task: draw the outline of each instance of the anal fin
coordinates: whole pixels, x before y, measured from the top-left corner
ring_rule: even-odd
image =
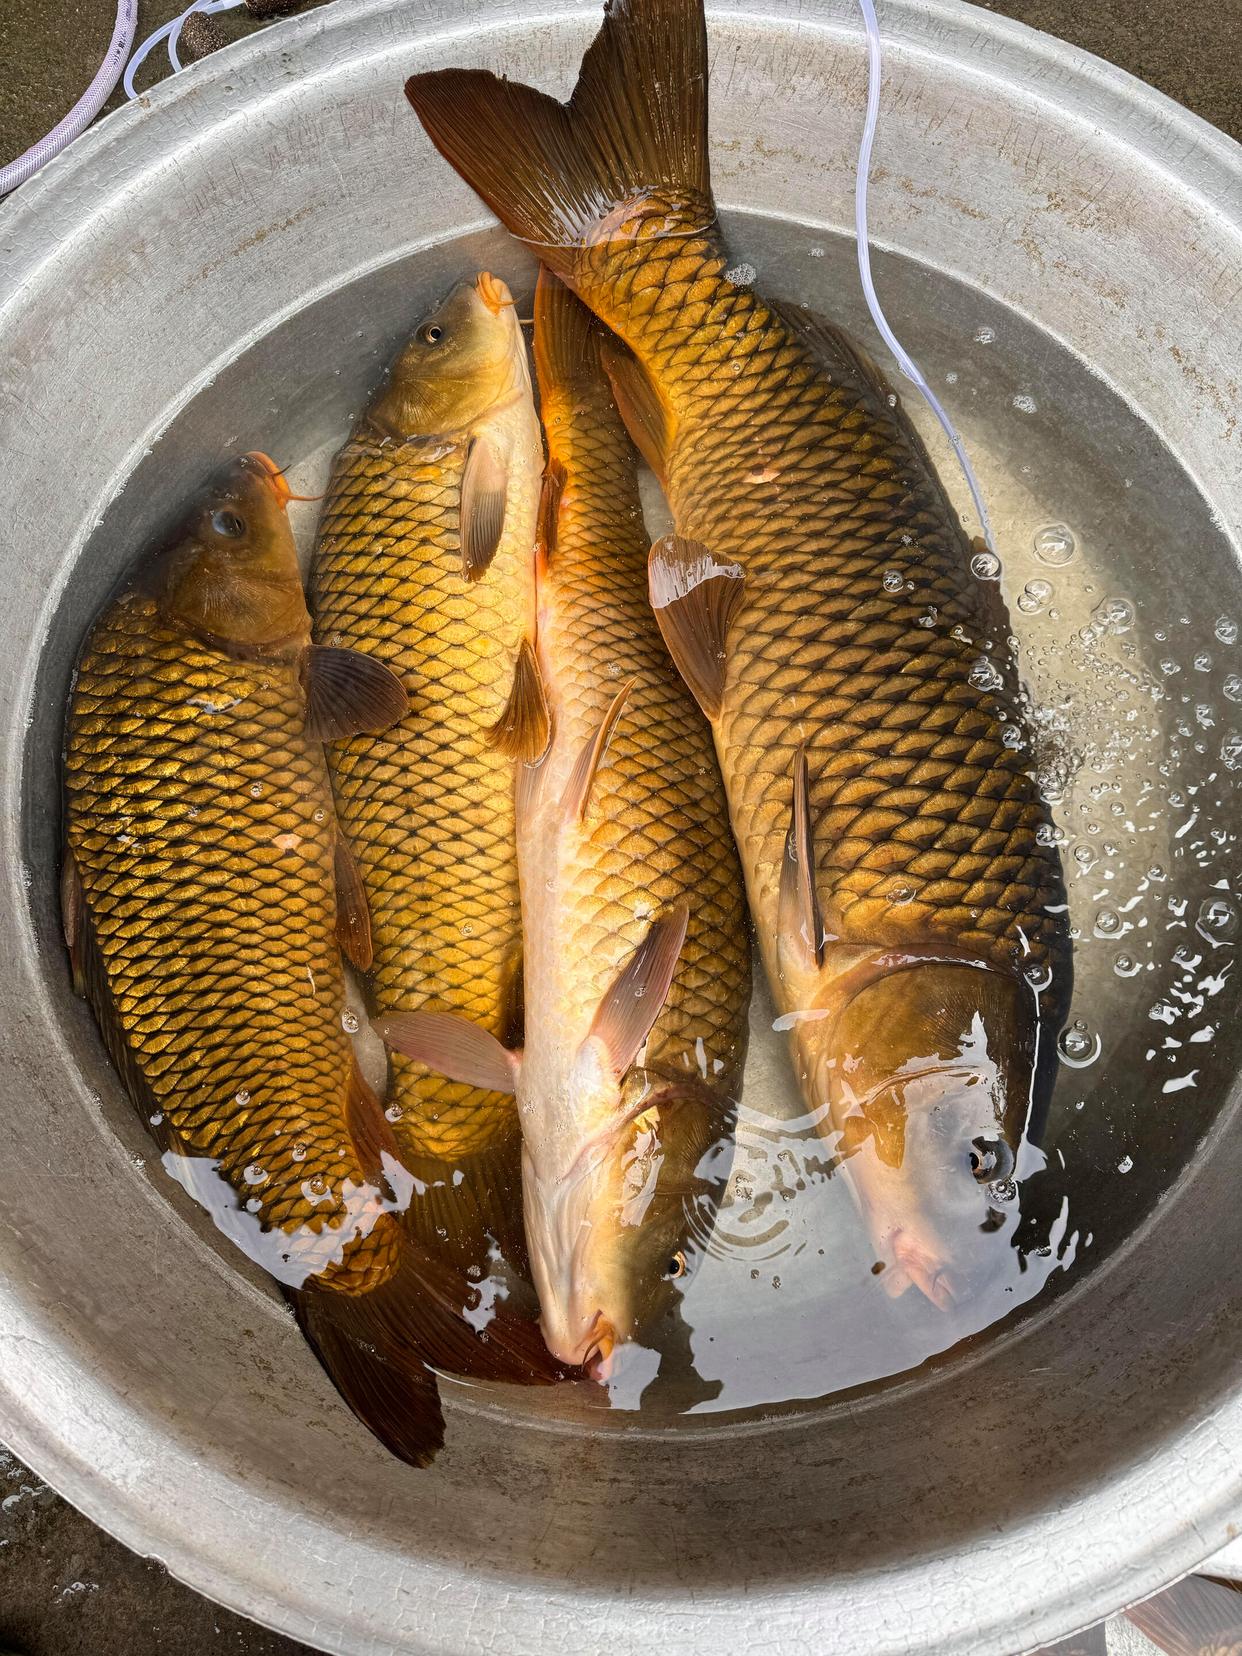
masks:
[[[651,602],[662,636],[680,674],[709,721],[719,717],[724,691],[728,635],[744,592],[744,574],[738,565],[718,562],[704,544],[672,533],[653,543],[649,556],[649,586]]]

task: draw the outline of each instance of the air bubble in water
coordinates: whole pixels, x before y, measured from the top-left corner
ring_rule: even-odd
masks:
[[[358,1033],[360,1026],[360,1021],[357,1015],[351,1009],[347,1008],[341,1013],[341,1024],[346,1033],[352,1035]]]
[[[1211,670],[1212,664],[1212,659],[1211,654],[1205,651],[1201,651],[1194,656],[1193,665],[1196,671],[1203,672],[1207,672]]]
[[[1034,551],[1039,560],[1052,567],[1062,567],[1070,562],[1076,552],[1076,541],[1072,532],[1064,523],[1051,523],[1037,530],[1034,537]]]
[[[243,1174],[246,1183],[252,1185],[258,1185],[266,1182],[269,1176],[267,1170],[257,1163],[250,1163],[245,1168]]]
[[[1104,936],[1116,936],[1122,928],[1122,922],[1120,916],[1114,911],[1106,908],[1098,911],[1095,918],[1095,929],[1098,934]]]
[[[1013,1180],[1006,1179],[994,1181],[987,1186],[988,1197],[992,1201],[1003,1204],[1013,1202],[1017,1195],[1017,1185]]]
[[[295,1162],[299,1162],[303,1161],[308,1153],[308,1147],[305,1141],[299,1140],[293,1143],[290,1150],[291,1159]]]
[[[1101,631],[1106,631],[1114,635],[1120,635],[1129,631],[1134,624],[1136,616],[1133,604],[1125,597],[1111,597],[1102,601],[1093,612],[1092,620]]]
[[[983,324],[976,328],[974,335],[974,341],[981,344],[989,344],[995,341],[996,336],[995,329],[989,325]]]
[[[882,579],[882,586],[884,590],[891,593],[900,591],[904,584],[904,578],[899,571],[891,569],[884,572]]]
[[[757,270],[751,263],[743,262],[732,267],[725,272],[726,280],[736,286],[748,286],[755,282],[757,275]]]
[[[250,1091],[242,1087],[235,1095],[235,1102],[239,1107],[244,1108],[251,1102],[251,1096]]]
[[[1033,397],[1025,393],[1018,393],[1012,399],[1012,405],[1015,410],[1025,413],[1033,413],[1037,411],[1037,403]]]
[[[1236,936],[1238,929],[1238,914],[1233,905],[1220,895],[1207,899],[1201,906],[1195,928],[1204,936],[1214,942],[1230,941]]]
[[[1222,740],[1220,753],[1221,759],[1227,769],[1232,770],[1242,769],[1242,737],[1236,733],[1231,733]]]
[[[1002,742],[1005,748],[1016,751],[1024,745],[1024,735],[1022,729],[1017,724],[1008,724],[1003,727],[1001,733]]]
[[[1126,1154],[1117,1165],[1117,1171],[1122,1174],[1127,1174],[1132,1170],[1134,1165],[1133,1158]]]
[[[1239,631],[1238,624],[1230,618],[1222,616],[1215,623],[1214,634],[1218,641],[1225,644],[1234,644],[1237,640]]]
[[[973,574],[980,579],[994,579],[998,577],[1001,569],[1000,559],[995,553],[989,550],[985,550],[977,553],[972,557],[970,566]]]
[[[1085,1068],[1095,1062],[1101,1052],[1101,1042],[1099,1036],[1090,1031],[1082,1020],[1077,1020],[1061,1033],[1058,1044],[1061,1060],[1071,1068]]]
[[[262,784],[256,781],[250,785],[249,790],[250,795],[256,799],[262,796]]]
[[[1133,957],[1124,953],[1120,953],[1114,959],[1114,970],[1117,975],[1123,978],[1132,978],[1141,970],[1140,963]]]
[[[386,1119],[391,1123],[396,1124],[400,1122],[404,1119],[404,1111],[401,1105],[394,1103],[386,1108],[384,1112]]]
[[[323,1201],[330,1196],[330,1188],[325,1180],[321,1175],[316,1175],[301,1184],[301,1189],[304,1199],[313,1205]]]
[[[995,690],[1000,688],[1003,682],[1000,674],[995,665],[986,657],[980,657],[971,669],[969,675],[969,682],[980,690]]]
[[[1234,702],[1242,702],[1242,676],[1231,674],[1225,678],[1222,688],[1226,698]]]

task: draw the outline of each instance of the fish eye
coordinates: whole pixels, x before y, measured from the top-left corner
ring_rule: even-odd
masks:
[[[241,538],[245,533],[246,527],[245,520],[237,513],[228,509],[220,509],[213,513],[211,519],[212,529],[221,536],[232,539]]]
[[[1003,1139],[980,1136],[973,1139],[969,1157],[973,1177],[982,1185],[1007,1180],[1014,1167],[1014,1157],[1009,1147]]]
[[[679,1250],[671,1255],[664,1268],[664,1275],[666,1279],[671,1280],[677,1279],[685,1276],[689,1267],[685,1251]]]
[[[418,337],[423,343],[431,345],[439,342],[443,335],[443,328],[437,323],[428,323],[419,330]]]

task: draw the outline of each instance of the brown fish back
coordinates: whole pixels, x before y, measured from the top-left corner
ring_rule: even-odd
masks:
[[[81,658],[70,709],[65,766],[68,852],[81,885],[87,952],[97,958],[107,982],[91,986],[119,1063],[129,1075],[158,1136],[183,1157],[212,1161],[259,1225],[296,1233],[296,1260],[310,1274],[329,1265],[366,1178],[350,1135],[349,1109],[367,1101],[341,1020],[344,986],[335,926],[333,863],[336,828],[322,746],[303,735],[304,699],[296,661],[234,660],[163,620],[153,599],[135,592],[122,597],[98,623]],[[318,1281],[359,1291],[382,1280],[396,1264],[397,1232],[391,1215],[383,1214]]]
[[[382,736],[361,736],[337,745],[330,755],[336,801],[369,894],[374,955],[370,990],[379,1009],[454,1011],[510,1043],[520,1030],[520,923],[513,806],[513,764],[489,742],[487,733],[502,715],[512,686],[516,648],[526,621],[517,584],[499,557],[484,580],[464,580],[457,518],[467,441],[387,441],[363,429],[338,456],[319,532],[312,581],[316,634],[321,642],[367,650],[398,672],[410,695],[409,716]],[[388,1100],[401,1113],[394,1129],[401,1144],[415,1153],[452,1158],[486,1149],[517,1131],[512,1098],[441,1077],[394,1052]]]

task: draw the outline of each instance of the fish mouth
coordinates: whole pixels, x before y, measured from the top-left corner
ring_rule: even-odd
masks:
[[[615,1330],[601,1309],[597,1310],[584,1334],[572,1346],[568,1340],[546,1339],[552,1354],[567,1365],[583,1370],[589,1378],[602,1383],[611,1375],[613,1354],[618,1343]]]
[[[276,496],[278,504],[284,509],[293,497],[282,470],[271,457],[261,451],[250,451],[245,458],[270,486]]]
[[[514,305],[514,301],[506,284],[489,272],[483,271],[476,278],[476,290],[482,302],[493,315],[499,316],[503,310]]]

